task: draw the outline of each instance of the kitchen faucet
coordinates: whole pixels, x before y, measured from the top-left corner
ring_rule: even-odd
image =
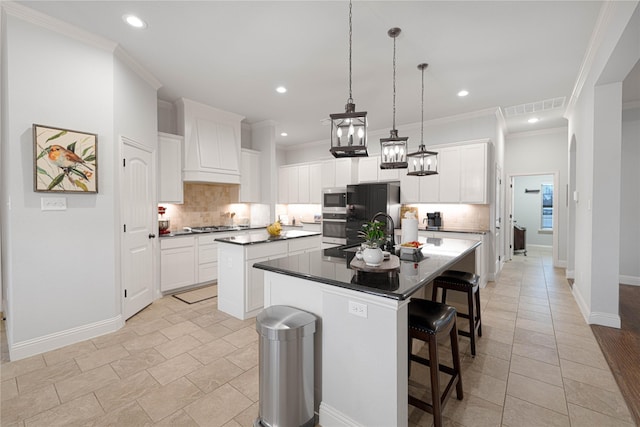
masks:
[[[383,212],[378,212],[372,217],[371,222],[375,221],[379,216],[384,216],[387,220],[387,235],[385,244],[383,245],[383,249],[391,253],[395,252],[395,240],[394,235],[395,231],[395,227],[393,219],[391,216]]]

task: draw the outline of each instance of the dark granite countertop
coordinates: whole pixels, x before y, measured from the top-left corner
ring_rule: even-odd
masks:
[[[217,233],[230,232],[236,231],[253,230],[264,229],[267,227],[264,225],[251,225],[249,226],[233,226],[225,227],[215,230],[205,232],[201,232],[185,231],[184,230],[171,232],[170,234],[159,235],[161,238],[174,237],[184,236],[191,235],[197,235]]]
[[[380,273],[358,272],[350,268],[350,262],[354,257],[356,248],[344,246],[305,253],[254,264],[255,268],[349,289],[383,297],[399,300],[405,300],[480,245],[479,241],[474,240],[427,238],[420,237],[419,241],[425,243],[419,254],[408,259],[400,258],[400,269],[390,273]]]
[[[304,237],[318,236],[322,233],[299,230],[285,230],[278,236],[272,236],[265,230],[260,232],[245,234],[237,236],[215,239],[217,242],[228,243],[239,245],[247,245],[268,243]]]

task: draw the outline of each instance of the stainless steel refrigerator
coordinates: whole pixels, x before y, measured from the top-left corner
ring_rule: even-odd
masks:
[[[362,229],[362,225],[366,222],[371,220],[376,213],[381,212],[388,214],[393,220],[395,227],[400,227],[399,219],[400,203],[400,182],[389,182],[387,183],[378,183],[351,185],[347,185],[347,212],[346,231],[347,245],[360,243],[365,240],[358,236],[358,232]],[[379,217],[378,220],[387,223],[387,220],[383,217]]]

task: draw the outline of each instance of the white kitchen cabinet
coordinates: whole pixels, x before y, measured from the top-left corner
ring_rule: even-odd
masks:
[[[158,185],[158,203],[165,203],[180,204],[184,203],[183,192],[182,166],[183,139],[181,136],[163,133],[158,133],[159,162]]]
[[[321,223],[308,223],[304,222],[306,223],[302,223],[303,229],[303,231],[320,232],[322,231]]]
[[[241,121],[244,117],[236,114],[227,112],[193,101],[183,98],[176,100],[178,131],[184,135],[184,166],[183,175],[184,181],[240,184],[240,147]]]
[[[239,193],[239,203],[261,203],[260,166],[260,152],[246,149],[242,149],[241,156],[241,177]]]
[[[316,204],[322,204],[322,163],[314,163],[309,165],[309,197],[310,195],[309,203]]]
[[[321,182],[322,188],[329,188],[336,187],[335,177],[336,173],[336,168],[335,159],[326,160],[321,163],[322,171],[321,178]]]
[[[217,280],[218,274],[217,254],[218,244],[215,240],[218,236],[215,234],[208,234],[197,237],[198,270],[197,283],[211,282]]]
[[[439,203],[439,183],[440,179],[439,174],[423,176],[410,176],[402,173],[399,178],[401,185],[401,203]]]
[[[461,173],[460,166],[460,149],[457,147],[449,147],[438,150],[438,174],[440,175],[439,184],[439,201],[445,203],[460,202],[460,177]]]
[[[353,178],[353,163],[351,158],[342,158],[340,159],[335,159],[335,187],[339,187],[341,188],[354,183]]]
[[[280,241],[247,245],[241,245],[230,243],[219,243],[218,258],[219,270],[218,293],[218,309],[242,320],[255,316],[264,306],[264,271],[253,268],[253,264],[290,255],[299,254],[320,249],[321,245],[320,235],[312,236]]]
[[[298,190],[297,195],[297,203],[306,204],[310,203],[310,184],[309,165],[301,165],[297,167],[298,174],[297,183]]]
[[[400,178],[401,173],[406,174],[407,169],[380,169],[381,158],[378,154],[377,156],[372,156],[360,158],[358,164],[358,183],[373,182],[398,181]]]
[[[479,144],[472,144],[460,147],[460,201],[463,203],[474,203],[487,204],[487,157],[488,145],[484,143]]]
[[[290,167],[282,166],[278,170],[278,203],[285,204],[289,203],[289,171]]]
[[[192,285],[196,283],[196,271],[195,267],[196,257],[194,236],[190,236],[166,238],[160,239],[161,257],[161,280],[160,287],[162,292],[168,291]]]

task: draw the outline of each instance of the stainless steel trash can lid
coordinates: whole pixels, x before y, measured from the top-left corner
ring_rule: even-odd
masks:
[[[256,329],[261,336],[271,340],[281,340],[286,341],[302,337],[313,334],[316,329],[316,316],[302,310],[287,306],[276,305],[268,307],[258,314],[256,320]]]

